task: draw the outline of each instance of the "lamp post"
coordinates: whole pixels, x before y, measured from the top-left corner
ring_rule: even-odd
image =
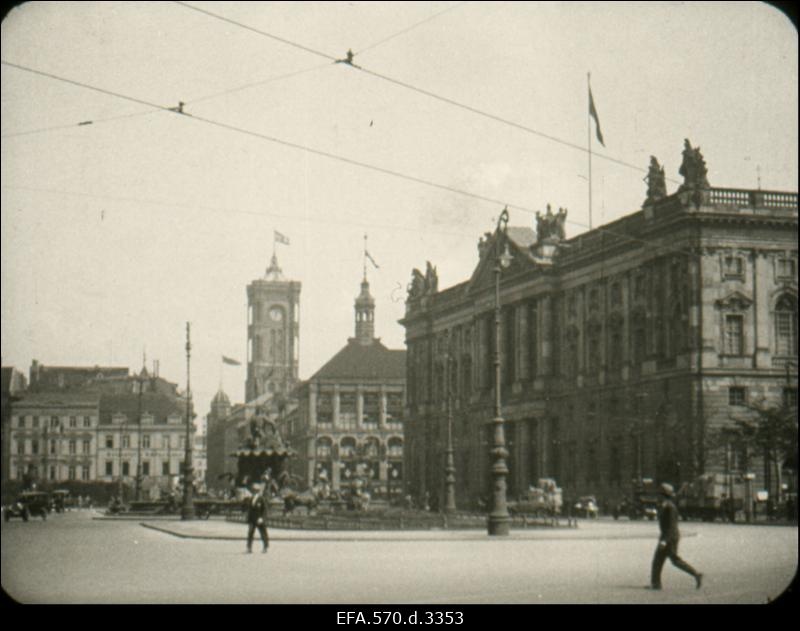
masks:
[[[192,438],[192,418],[191,401],[190,378],[190,353],[191,349],[190,338],[190,325],[187,321],[186,330],[186,340],[187,374],[186,407],[186,438],[184,472],[184,484],[183,505],[181,511],[181,520],[187,520],[194,519],[195,515],[193,500]]]
[[[490,453],[494,461],[492,468],[493,482],[492,509],[488,518],[488,534],[492,536],[509,535],[511,521],[506,502],[506,479],[508,472],[506,461],[508,454],[505,444],[504,421],[502,417],[500,357],[501,333],[501,317],[500,284],[502,269],[509,266],[512,258],[508,250],[508,244],[504,238],[507,230],[508,211],[505,207],[498,220],[495,238],[495,346],[494,358],[495,380],[495,393],[493,427],[493,447]],[[501,241],[504,241],[505,249],[501,254]]]
[[[141,372],[137,379],[138,383],[138,426],[137,449],[137,461],[135,483],[135,500],[140,502],[141,496],[142,468],[141,445],[142,447],[142,406],[143,384],[143,380]]]
[[[446,387],[447,399],[447,428],[448,432],[446,453],[445,472],[445,501],[444,512],[451,514],[456,511],[455,488],[455,473],[453,439],[452,430],[453,419],[452,408],[452,375],[451,373],[453,360],[452,355],[449,349],[446,356],[446,375],[447,383]]]

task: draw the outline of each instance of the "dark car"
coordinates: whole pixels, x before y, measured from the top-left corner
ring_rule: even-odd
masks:
[[[21,493],[13,504],[7,506],[4,512],[4,518],[7,523],[12,517],[21,517],[26,523],[31,516],[41,516],[43,520],[46,520],[51,507],[49,494],[44,492],[30,491]]]
[[[574,506],[575,515],[579,517],[590,518],[597,518],[599,514],[599,509],[597,501],[594,496],[585,496],[580,498]]]

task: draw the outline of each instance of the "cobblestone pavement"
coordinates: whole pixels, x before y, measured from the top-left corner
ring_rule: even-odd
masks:
[[[693,579],[666,563],[661,593],[646,589],[658,526],[649,522],[581,521],[577,529],[514,531],[509,538],[490,538],[480,531],[374,532],[345,533],[273,530],[269,554],[244,554],[243,525],[211,520],[207,522],[154,521],[149,524],[176,534],[145,527],[133,520],[96,520],[89,511],[78,511],[26,523],[14,520],[2,525],[2,586],[15,600],[33,603],[400,603],[429,604],[514,603],[763,603],[780,595],[796,573],[798,554],[797,528],[693,523],[682,524],[681,555],[706,575],[702,590],[695,590]]]

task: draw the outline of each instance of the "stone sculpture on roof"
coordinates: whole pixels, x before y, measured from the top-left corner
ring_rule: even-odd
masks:
[[[645,205],[654,203],[662,199],[667,196],[665,176],[664,168],[659,163],[655,156],[651,156],[647,177],[645,179],[648,185]]]
[[[707,178],[707,169],[706,164],[699,147],[692,147],[689,140],[685,138],[682,163],[678,173],[684,177],[684,182],[679,189],[693,189],[697,190],[708,189],[710,185]]]
[[[408,287],[408,300],[415,300],[438,292],[438,276],[437,269],[427,260],[426,273],[423,275],[417,267],[412,270],[412,280]]]
[[[536,223],[537,243],[547,240],[554,241],[565,240],[565,224],[568,211],[564,208],[559,208],[557,214],[553,214],[551,205],[547,203],[547,213],[543,216],[538,210],[536,213]]]

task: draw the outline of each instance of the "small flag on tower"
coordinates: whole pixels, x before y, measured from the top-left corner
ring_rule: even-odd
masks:
[[[222,361],[224,364],[236,366],[240,366],[241,364],[240,362],[234,359],[229,358],[223,355],[222,357]]]
[[[365,255],[368,260],[373,264],[376,269],[380,268],[379,267],[379,266],[374,260],[369,253],[369,252],[365,250]]]
[[[274,232],[274,240],[275,242],[287,245],[291,244],[289,238],[284,235],[276,230]]]
[[[596,134],[597,138],[601,145],[605,146],[602,133],[600,127],[599,119],[592,95],[591,88],[589,88],[589,112],[592,118],[594,118],[596,125]]]

